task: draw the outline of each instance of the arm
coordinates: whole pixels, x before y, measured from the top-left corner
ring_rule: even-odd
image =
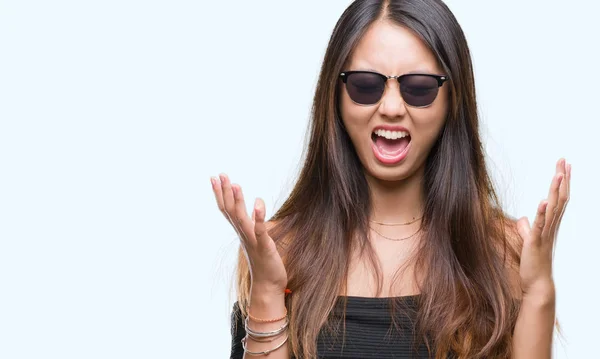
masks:
[[[558,229],[568,201],[570,190],[571,166],[566,164],[566,160],[560,159],[556,166],[556,172],[551,185],[548,198],[539,204],[533,226],[529,226],[529,222],[525,216],[517,221],[517,229],[522,241],[522,247],[519,268],[520,285],[522,292],[522,303],[513,334],[513,359],[548,359],[552,357],[552,343],[555,318],[555,288],[552,273],[552,266],[554,250]]]
[[[552,343],[555,318],[555,293],[553,285],[549,285],[547,290],[538,294],[523,295],[521,307],[515,326],[513,338],[513,359],[546,359],[552,357]]]
[[[260,319],[272,319],[283,318],[285,311],[285,290],[288,282],[286,270],[277,246],[268,233],[269,226],[265,221],[265,206],[263,201],[259,199],[255,201],[252,217],[248,215],[241,187],[231,183],[228,177],[222,173],[219,179],[211,177],[211,183],[218,207],[233,227],[240,238],[242,253],[246,259],[251,282],[249,300],[249,313],[258,320],[248,320],[248,332],[251,330],[255,332],[254,338],[244,333],[244,342],[239,338],[245,330],[245,323],[235,322],[232,332],[233,338],[231,358],[234,359],[255,357],[248,352],[262,352],[274,349],[268,354],[270,359],[289,359],[289,354],[287,338],[287,328],[274,334],[269,332],[281,328],[285,322],[285,318],[272,323],[259,322]],[[245,343],[246,349],[241,346]]]
[[[280,318],[285,312],[285,307],[284,296],[268,296],[256,294],[251,296],[251,301],[252,305],[251,312],[254,317],[263,318]],[[244,359],[253,358],[253,356],[244,353],[241,341],[246,335],[244,320],[238,301],[234,305],[232,313],[232,342],[230,359]],[[270,349],[280,344],[287,337],[287,330],[282,334],[269,343],[258,343],[251,340],[247,339],[246,349],[253,352],[258,352]],[[249,319],[249,327],[254,330],[264,332],[276,330],[284,323],[283,321],[275,323],[256,323]],[[290,357],[287,342],[282,347],[272,352],[268,355],[269,359],[289,359]]]
[[[254,317],[261,318],[281,318],[285,313],[285,305],[284,294],[270,295],[258,289],[251,294],[250,301],[250,312]],[[253,352],[259,352],[271,349],[282,343],[286,338],[288,334],[287,328],[283,333],[271,342],[262,343],[247,339],[246,350]],[[259,323],[255,322],[250,319],[248,325],[253,330],[261,332],[266,332],[275,330],[281,327],[285,323],[282,321],[271,323]],[[269,359],[290,359],[289,342],[286,342],[283,346],[268,354]],[[245,353],[244,359],[255,358],[257,357]]]

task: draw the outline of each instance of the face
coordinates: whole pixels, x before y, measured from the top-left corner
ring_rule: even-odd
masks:
[[[446,83],[437,89],[437,95],[431,105],[416,107],[408,105],[402,97],[398,80],[390,79],[385,82],[383,94],[377,103],[367,105],[359,104],[353,101],[349,94],[350,89],[340,80],[340,109],[343,122],[368,176],[387,181],[398,181],[413,175],[423,168],[425,161],[443,126],[448,110],[448,96]],[[354,50],[343,71],[374,71],[387,76],[395,76],[411,73],[446,75],[440,67],[434,55],[421,40],[408,29],[385,21],[378,21],[371,26]],[[411,81],[402,82],[415,88],[419,81],[413,77]],[[410,94],[406,92],[406,98],[409,103],[415,104],[415,99],[409,99]],[[354,91],[364,91],[363,96],[371,95],[368,91],[354,88]]]

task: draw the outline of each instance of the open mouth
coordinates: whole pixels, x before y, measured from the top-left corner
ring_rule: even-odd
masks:
[[[383,163],[390,164],[401,161],[407,154],[411,140],[411,137],[407,131],[393,131],[382,129],[377,129],[372,133],[371,137],[373,144],[373,150],[376,157]]]

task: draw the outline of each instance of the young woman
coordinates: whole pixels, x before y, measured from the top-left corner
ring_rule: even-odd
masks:
[[[263,201],[256,200],[252,216],[248,215],[241,188],[223,174],[211,180],[218,207],[236,230],[241,240],[238,270],[238,300],[234,306],[232,358],[269,355],[269,359],[293,358],[550,358],[554,323],[555,291],[552,275],[552,250],[569,195],[570,165],[559,159],[547,199],[540,203],[532,226],[525,216],[517,221],[503,212],[487,171],[480,136],[471,58],[465,37],[452,12],[439,0],[357,0],[348,7],[335,26],[326,52],[314,98],[310,138],[303,168],[290,197],[267,223]]]

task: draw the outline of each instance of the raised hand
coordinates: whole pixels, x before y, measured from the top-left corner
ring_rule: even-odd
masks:
[[[556,166],[556,172],[551,183],[548,198],[540,202],[534,222],[531,227],[526,216],[521,218],[517,221],[518,232],[523,241],[523,247],[521,255],[520,273],[521,287],[524,295],[541,295],[554,294],[554,282],[552,276],[552,265],[554,248],[560,224],[570,196],[571,165],[566,163],[566,159],[560,159]]]
[[[263,294],[284,295],[287,283],[287,275],[284,265],[274,242],[268,233],[265,218],[265,206],[263,201],[257,197],[251,219],[248,215],[241,187],[236,184],[232,184],[226,175],[222,174],[217,178],[211,178],[211,182],[218,208],[233,227],[240,239],[250,267],[252,282],[252,291],[259,291]]]

